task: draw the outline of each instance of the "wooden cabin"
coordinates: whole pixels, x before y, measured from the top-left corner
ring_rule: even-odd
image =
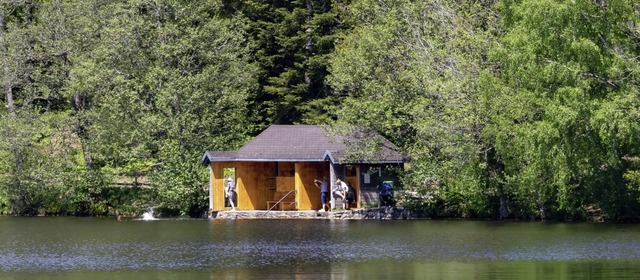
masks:
[[[237,151],[206,151],[202,159],[202,164],[208,166],[210,170],[209,197],[210,212],[231,210],[224,191],[227,179],[231,176],[236,185],[236,210],[318,210],[322,208],[320,190],[314,183],[314,179],[322,179],[325,175],[332,189],[337,178],[346,182],[354,189],[356,199],[350,207],[360,208],[366,204],[377,205],[377,188],[382,181],[393,180],[397,181],[397,176],[392,172],[394,167],[402,167],[403,159],[395,146],[386,140],[376,154],[366,159],[346,159],[348,143],[358,143],[349,137],[340,135],[331,135],[325,127],[313,125],[272,125]],[[334,207],[340,202],[331,201]]]

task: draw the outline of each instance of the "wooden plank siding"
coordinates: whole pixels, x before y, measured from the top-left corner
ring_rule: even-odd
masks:
[[[317,210],[321,208],[320,189],[314,185],[314,179],[320,179],[324,176],[330,179],[330,162],[298,162],[294,163],[286,162],[212,162],[210,170],[211,179],[210,188],[213,195],[211,199],[213,204],[210,210],[217,211],[230,210],[230,207],[224,207],[225,203],[224,191],[226,184],[224,173],[224,168],[235,168],[236,174],[237,210],[267,210],[267,202],[278,198],[290,191],[295,189],[295,206],[286,210]],[[349,166],[334,165],[337,174],[341,174],[339,178],[343,179],[354,189],[356,196],[356,202],[352,207],[360,208],[362,204],[361,182],[359,174],[361,169],[359,165]],[[329,182],[332,187],[335,182]]]
[[[247,210],[266,209],[266,201],[272,199],[274,190],[272,190],[274,163],[270,162],[237,162],[236,172],[238,195],[238,210]]]
[[[224,169],[225,163],[210,163],[212,176],[210,191],[210,195],[212,195],[212,199],[210,199],[214,205],[210,206],[213,211],[219,211],[224,210],[224,175],[223,171]]]
[[[274,163],[266,162],[211,162],[211,168],[213,177],[211,189],[213,196],[213,206],[209,207],[214,211],[230,210],[230,207],[224,207],[225,203],[224,191],[226,184],[224,176],[224,169],[229,168],[235,168],[236,172],[235,177],[236,182],[237,203],[236,208],[239,210],[247,210],[266,209],[266,201],[272,199],[274,190],[272,187],[273,183],[273,177]]]
[[[323,175],[329,178],[329,162],[298,162],[295,169],[296,181],[295,183],[297,192],[296,193],[296,200],[298,203],[298,210],[316,210],[321,209],[322,206],[320,200],[321,195],[320,190],[314,183],[314,179],[322,179]]]
[[[237,201],[236,210],[267,210],[267,201],[271,201],[292,190],[296,190],[295,197],[296,205],[289,210],[316,210],[321,208],[319,188],[315,186],[314,179],[320,179],[324,176],[329,177],[329,162],[299,162],[295,163],[255,162],[211,162],[211,184],[210,189],[213,195],[211,210],[216,211],[230,210],[230,207],[224,207],[225,203],[224,191],[226,184],[224,173],[225,168],[235,168]]]

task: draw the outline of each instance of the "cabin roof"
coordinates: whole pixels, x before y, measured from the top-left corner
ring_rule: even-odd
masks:
[[[356,138],[342,135],[330,135],[324,127],[316,125],[272,125],[257,136],[237,151],[206,151],[202,159],[202,164],[206,165],[212,162],[245,161],[264,161],[299,162],[322,161],[328,160],[334,163],[402,163],[403,159],[395,145],[385,139],[379,149],[373,155],[368,155],[366,159],[346,159],[348,143],[358,143]]]

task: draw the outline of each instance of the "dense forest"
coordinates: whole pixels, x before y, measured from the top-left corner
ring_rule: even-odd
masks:
[[[23,215],[104,215],[134,213],[151,206],[173,215],[197,215],[207,208],[207,169],[199,164],[204,150],[235,150],[271,124],[326,124],[347,130],[367,128],[393,141],[409,161],[401,182],[407,196],[398,199],[434,218],[624,221],[640,218],[640,3],[632,0],[462,0],[411,1],[407,0],[152,0],[1,0],[0,9],[0,213]]]

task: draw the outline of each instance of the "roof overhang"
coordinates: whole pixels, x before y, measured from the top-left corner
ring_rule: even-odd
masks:
[[[329,150],[326,150],[322,158],[260,158],[236,157],[236,152],[213,152],[209,151],[205,152],[201,160],[202,165],[208,165],[213,162],[319,162],[328,161],[333,164],[400,164],[404,163],[404,160],[392,159],[364,160],[354,161],[341,159],[336,153]]]
[[[206,151],[201,160],[202,165],[208,165],[213,162],[317,162],[328,161],[334,164],[398,164],[404,163],[404,159],[394,144],[381,137],[380,144],[373,153],[356,156],[349,154],[350,146],[358,147],[362,139],[371,138],[360,135],[360,137],[343,135],[339,133],[328,133],[322,126],[308,125],[273,125],[265,130],[248,143],[236,151]]]
[[[235,156],[238,154],[235,152],[216,152],[206,151],[201,160],[202,165],[208,165],[213,162],[321,162],[326,160],[323,158],[277,158],[279,157],[271,158],[261,158],[243,157]]]
[[[404,159],[386,159],[364,160],[347,160],[339,156],[336,152],[332,153],[332,152],[328,150],[325,152],[324,159],[325,161],[329,161],[333,164],[390,164],[400,164],[404,163]]]
[[[224,162],[233,161],[236,157],[236,152],[230,151],[226,151],[214,152],[208,151],[206,152],[205,152],[201,160],[202,165],[208,165],[212,162]]]

